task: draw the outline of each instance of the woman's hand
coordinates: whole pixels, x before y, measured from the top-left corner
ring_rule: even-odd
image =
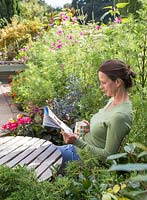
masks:
[[[86,128],[85,133],[89,133],[90,131],[90,123],[86,120],[82,120],[82,122],[83,122],[87,125]]]
[[[66,131],[61,130],[61,133],[63,137],[65,143],[70,144],[74,144],[75,140],[79,138],[80,137],[76,134],[73,134],[65,132]]]

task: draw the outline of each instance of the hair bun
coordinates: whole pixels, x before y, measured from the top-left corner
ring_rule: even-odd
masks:
[[[127,66],[128,70],[128,75],[133,78],[135,78],[137,74],[136,73],[132,71],[130,66]]]

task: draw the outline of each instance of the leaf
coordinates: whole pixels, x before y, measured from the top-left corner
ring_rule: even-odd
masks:
[[[131,191],[126,193],[127,196],[134,197],[138,195],[143,194],[147,192],[147,190],[143,190],[141,191]],[[146,199],[141,199],[144,200]]]
[[[121,187],[117,184],[118,185],[114,185],[113,190],[113,191],[115,194],[119,192],[120,188]]]
[[[117,199],[113,194],[109,193],[105,193],[102,197],[102,200],[117,200]]]
[[[140,171],[147,170],[147,164],[141,164],[143,163],[135,164],[137,163],[133,164],[127,164],[113,165],[110,167],[109,171]]]
[[[147,179],[147,175],[138,175],[138,176],[130,178],[130,180],[136,182],[145,181],[146,183]]]
[[[116,6],[118,9],[121,9],[127,6],[129,3],[117,3]]]
[[[109,10],[108,12],[104,13],[100,19],[101,21],[109,14],[110,14]]]
[[[127,144],[129,145],[124,146],[124,150],[129,153],[133,153],[135,149],[136,145],[133,143],[131,144]]]
[[[128,23],[129,21],[129,19],[127,18],[122,18],[122,23]]]
[[[147,155],[147,151],[144,151],[140,153],[137,157],[139,158]]]
[[[121,153],[117,154],[111,155],[107,157],[107,160],[112,160],[117,159],[122,157],[126,157],[127,153]]]
[[[102,9],[112,9],[112,6],[107,6]]]
[[[126,184],[125,183],[121,183],[121,189],[122,191],[125,187],[126,189]]]
[[[133,143],[135,146],[145,151],[147,151],[147,147],[144,145],[140,143]]]

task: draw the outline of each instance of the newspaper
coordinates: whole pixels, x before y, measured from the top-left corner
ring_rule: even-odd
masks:
[[[73,130],[67,126],[64,122],[59,119],[48,106],[45,106],[44,109],[43,125],[44,126],[52,127],[55,128],[62,129],[66,132],[69,133],[73,133]]]

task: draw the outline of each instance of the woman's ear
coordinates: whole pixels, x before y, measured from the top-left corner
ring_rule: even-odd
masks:
[[[119,87],[123,84],[123,80],[119,78],[118,79],[117,77],[116,82],[117,87]]]

